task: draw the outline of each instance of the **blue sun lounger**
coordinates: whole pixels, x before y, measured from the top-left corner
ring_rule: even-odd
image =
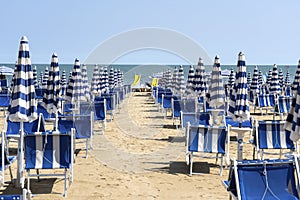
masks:
[[[222,181],[224,186],[230,194],[230,200],[232,198],[240,200],[267,200],[271,199],[290,200],[294,200],[299,199],[298,192],[299,186],[296,181],[299,177],[299,170],[298,163],[297,159],[286,159],[284,160],[280,159],[275,160],[248,160],[240,161],[232,160],[230,169],[229,174],[228,180]]]

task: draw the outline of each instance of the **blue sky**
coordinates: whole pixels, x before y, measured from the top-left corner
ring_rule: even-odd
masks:
[[[146,27],[155,27],[172,30],[185,35],[193,40],[203,47],[212,59],[218,53],[222,64],[236,64],[238,52],[243,50],[248,64],[296,64],[300,58],[300,14],[299,10],[300,2],[296,0],[284,1],[275,0],[255,1],[240,1],[236,0],[220,1],[212,0],[206,1],[196,0],[192,1],[172,0],[157,1],[158,0],[96,1],[89,0],[85,1],[69,0],[36,1],[29,0],[27,1],[1,1],[0,5],[1,9],[0,16],[1,30],[0,45],[0,63],[12,63],[16,62],[19,40],[23,34],[29,38],[32,63],[49,63],[53,51],[58,54],[60,63],[73,63],[76,57],[84,61],[95,47],[114,35],[134,29]],[[118,63],[176,63],[181,64],[183,60],[172,54],[156,50],[141,50],[124,56],[117,60]]]

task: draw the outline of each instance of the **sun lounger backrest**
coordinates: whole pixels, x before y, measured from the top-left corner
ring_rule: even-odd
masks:
[[[275,95],[273,94],[259,94],[257,99],[256,102],[256,106],[263,107],[274,107],[275,105]]]
[[[0,107],[8,107],[10,105],[11,95],[9,94],[0,94]]]
[[[278,99],[278,106],[275,107],[275,112],[284,113],[288,113],[290,109],[292,101],[292,97],[288,96],[279,96]]]

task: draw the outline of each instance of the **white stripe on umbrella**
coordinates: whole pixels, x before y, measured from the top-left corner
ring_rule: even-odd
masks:
[[[244,121],[249,120],[250,116],[250,112],[248,99],[248,95],[247,78],[246,63],[244,54],[241,51],[238,56],[237,70],[236,77],[235,85],[233,90],[233,94],[231,95],[230,96],[230,102],[229,106],[228,113],[233,119],[241,123]]]
[[[58,58],[56,54],[53,54],[52,57],[51,62],[47,84],[45,92],[43,98],[42,106],[47,110],[47,112],[51,114],[61,110],[60,109],[59,97],[60,89],[60,80],[59,71]]]
[[[210,94],[210,101],[209,103],[212,108],[218,108],[223,105],[224,105],[225,99],[225,92],[224,87],[222,81],[221,69],[220,64],[220,60],[218,56],[216,56],[215,59],[212,72],[211,75],[211,83],[209,88]]]

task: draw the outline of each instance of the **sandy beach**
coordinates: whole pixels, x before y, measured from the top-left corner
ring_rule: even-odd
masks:
[[[80,151],[76,157],[74,169],[74,181],[68,189],[66,198],[57,194],[63,192],[63,181],[59,179],[43,179],[38,183],[34,179],[32,182],[32,192],[43,194],[35,197],[34,199],[186,199],[190,198],[201,199],[228,199],[228,194],[220,182],[228,178],[228,168],[223,169],[223,175],[219,177],[219,165],[215,165],[215,160],[211,159],[195,158],[194,170],[203,174],[190,176],[188,174],[188,167],[185,161],[185,148],[182,130],[174,127],[170,115],[165,120],[162,113],[158,111],[157,106],[154,102],[149,93],[144,92],[142,93],[132,93],[130,97],[126,98],[121,107],[115,114],[114,120],[108,123],[104,134],[99,134],[99,124],[95,123],[96,134],[93,139],[93,148],[89,153],[89,157],[84,159],[85,151]],[[14,188],[12,183],[6,181],[5,187],[1,189],[3,194],[7,194],[20,193],[20,190]],[[252,159],[252,144],[245,144],[243,155],[245,159]],[[232,141],[230,147],[230,157],[236,157],[237,142]],[[254,115],[255,118],[264,119],[271,118],[271,115]],[[13,164],[13,174],[16,175],[16,163]],[[249,135],[245,135],[245,141],[249,141]],[[8,171],[6,172],[6,180],[9,180]],[[78,147],[83,147],[83,143],[79,143]]]

